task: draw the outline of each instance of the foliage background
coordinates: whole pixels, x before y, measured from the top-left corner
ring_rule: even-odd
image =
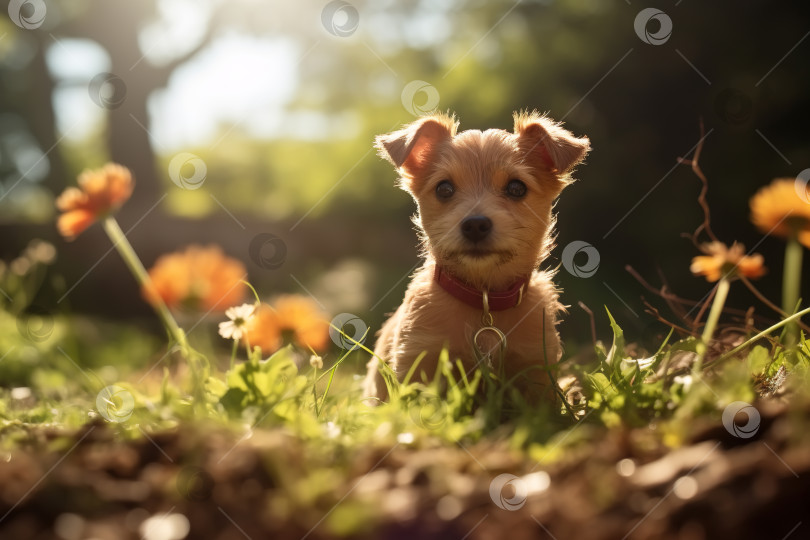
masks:
[[[64,280],[42,290],[35,303],[43,309],[143,320],[143,325],[156,325],[118,257],[106,255],[109,243],[97,226],[66,247],[53,227],[53,198],[82,170],[112,159],[133,168],[139,184],[119,220],[148,266],[161,254],[193,242],[216,243],[248,265],[251,279],[263,294],[310,291],[331,310],[356,312],[375,330],[401,297],[409,269],[418,262],[409,217],[415,208],[407,195],[393,187],[394,172],[371,151],[372,137],[413,119],[400,99],[403,87],[412,80],[428,81],[440,94],[439,108],[457,112],[465,129],[510,128],[512,110],[537,107],[591,138],[594,149],[559,202],[558,245],[584,239],[598,248],[602,262],[595,277],[583,279],[559,272],[566,304],[583,301],[595,310],[608,303],[630,338],[655,340],[667,328],[642,314],[642,289],[624,269],[629,264],[658,285],[660,270],[673,290],[697,301],[711,286],[689,274],[686,262],[696,251],[680,233],[692,231],[702,219],[696,199],[700,186],[690,169],[675,162],[698,142],[700,117],[708,133],[702,165],[709,178],[714,229],[724,241],[739,240],[763,253],[773,276],[781,274],[781,241],[761,237],[747,221],[747,199],[774,176],[794,176],[808,167],[806,118],[810,118],[809,8],[801,3],[656,2],[673,21],[673,36],[660,47],[642,43],[632,28],[637,12],[652,3],[586,0],[530,1],[351,2],[359,15],[359,28],[347,38],[328,34],[320,18],[326,2],[275,3],[174,0],[47,2],[47,19],[37,31],[19,29],[6,16],[0,19],[0,255],[8,261],[34,236],[56,242],[60,256],[52,275]],[[200,190],[180,190],[169,180],[168,164],[179,152],[191,152],[203,158],[209,172]],[[284,265],[271,271],[257,266],[248,253],[251,240],[266,231],[283,238],[288,250]],[[110,110],[94,104],[90,82],[97,73],[110,72],[123,82],[123,102]],[[576,306],[560,329],[569,348],[589,340],[588,319]],[[779,279],[765,279],[760,286],[769,298],[778,298]],[[730,303],[742,308],[754,302],[741,287]],[[559,246],[548,265],[559,266]]]

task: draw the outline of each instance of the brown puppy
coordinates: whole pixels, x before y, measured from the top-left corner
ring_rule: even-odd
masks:
[[[558,362],[561,351],[556,325],[561,306],[550,272],[537,269],[552,247],[553,201],[571,180],[570,173],[591,148],[588,138],[577,138],[551,119],[534,112],[514,114],[514,134],[500,129],[457,131],[456,118],[441,113],[423,117],[398,131],[377,137],[375,144],[380,156],[392,162],[400,175],[400,186],[413,196],[419,208],[413,222],[420,228],[425,263],[414,275],[402,304],[380,330],[365,382],[365,396],[383,400],[388,397],[378,361],[385,360],[401,381],[420,353],[427,352],[414,379],[433,378],[441,349],[448,348],[451,359],[460,358],[469,373],[483,359],[496,369],[503,368],[507,379],[523,371],[516,384],[530,400],[538,398],[549,386],[546,365]],[[506,339],[505,353],[500,353],[501,338],[496,330],[483,330],[477,337],[477,353],[473,340],[480,329],[489,326],[499,329]]]

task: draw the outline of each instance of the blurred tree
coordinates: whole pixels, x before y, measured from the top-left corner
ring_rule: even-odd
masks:
[[[0,118],[0,221],[17,220],[46,221],[52,214],[50,192],[64,185],[64,168],[59,153],[48,153],[57,146],[54,109],[51,100],[54,84],[45,61],[45,52],[48,46],[47,34],[25,31],[7,20],[0,23],[0,59]]]
[[[568,303],[585,298],[595,311],[602,304],[616,305],[620,317],[644,327],[639,287],[623,268],[629,263],[654,282],[660,266],[672,288],[699,299],[706,285],[688,274],[688,260],[696,251],[679,233],[692,231],[702,218],[695,200],[700,185],[690,170],[674,162],[697,143],[700,116],[709,132],[702,162],[709,179],[715,231],[725,240],[755,245],[762,239],[747,222],[747,198],[771,177],[795,175],[807,166],[807,135],[799,119],[810,115],[810,64],[806,63],[810,4],[772,5],[761,0],[747,3],[745,9],[730,10],[723,4],[686,2],[661,8],[674,25],[670,38],[660,45],[646,44],[633,27],[642,5],[591,0],[497,1],[470,0],[350,2],[347,10],[323,20],[329,2],[263,4],[244,0],[187,2],[185,8],[206,13],[205,31],[158,61],[149,49],[154,45],[144,30],[159,19],[169,24],[182,22],[161,10],[169,0],[87,0],[49,6],[54,26],[34,31],[13,31],[0,46],[36,39],[41,50],[55,39],[72,36],[95,40],[110,53],[112,73],[127,85],[124,102],[107,111],[110,156],[136,169],[139,201],[126,209],[138,217],[162,195],[169,158],[133,119],[151,131],[148,99],[203,48],[230,33],[287,39],[296,45],[298,78],[294,98],[283,108],[279,132],[258,137],[237,120],[222,126],[215,145],[187,149],[203,157],[213,180],[194,193],[172,190],[164,209],[187,218],[208,216],[206,221],[181,228],[171,215],[155,216],[141,227],[155,254],[190,240],[217,241],[240,251],[257,229],[276,227],[292,245],[288,273],[327,266],[343,256],[374,259],[384,274],[373,297],[385,294],[395,304],[405,284],[396,280],[415,262],[415,241],[406,220],[415,207],[407,195],[393,188],[395,173],[371,150],[372,137],[412,120],[429,95],[402,95],[409,82],[421,80],[436,88],[439,108],[458,113],[462,129],[498,127],[511,129],[511,111],[535,107],[565,121],[570,130],[591,136],[594,150],[559,202],[559,244],[586,239],[602,254],[598,276],[585,280],[560,272]],[[48,94],[54,89],[41,60],[13,69],[3,62],[2,109],[23,117],[44,153],[56,140]],[[774,276],[780,275],[781,244],[766,238],[759,246]],[[233,223],[216,202],[235,215],[246,229],[221,226]],[[63,184],[57,164],[48,180],[53,187]],[[356,14],[356,25],[343,34],[335,30]],[[763,280],[762,288],[776,292],[779,280]],[[559,265],[559,249],[548,264]],[[286,284],[271,275],[274,288]]]
[[[145,26],[159,17],[156,2],[152,0],[134,2],[127,0],[107,0],[103,2],[86,3],[84,9],[75,13],[56,29],[60,36],[89,39],[101,45],[108,52],[111,62],[110,73],[93,80],[89,90],[96,95],[98,102],[106,107],[108,120],[107,134],[110,160],[128,165],[138,182],[138,188],[124,211],[139,216],[162,196],[162,176],[157,171],[156,149],[150,138],[150,125],[148,101],[151,94],[166,85],[173,71],[205,46],[217,27],[211,22],[206,33],[194,46],[161,65],[156,65],[145,59],[148,53],[141,45],[141,34]]]

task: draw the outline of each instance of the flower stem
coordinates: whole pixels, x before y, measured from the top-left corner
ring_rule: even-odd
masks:
[[[253,293],[256,300],[255,305],[258,306],[262,303],[257,292],[253,285],[248,282],[248,281],[244,280],[240,280],[242,284],[243,283],[250,288],[250,289]]]
[[[317,374],[318,369],[314,366],[313,375],[313,386],[312,386],[314,402],[314,406],[316,414],[316,418],[318,418],[320,413],[318,405],[317,384],[318,379]]]
[[[795,230],[789,237],[787,242],[784,261],[782,307],[784,312],[791,314],[797,309],[800,295],[801,271],[803,254],[801,245],[798,240],[798,235]],[[793,348],[798,341],[798,328],[797,321],[787,324],[784,341],[784,345],[788,348]]]
[[[782,327],[790,324],[805,315],[810,314],[810,306],[782,320],[752,337],[719,357],[715,363],[719,363],[733,356],[756,341],[766,336]]]
[[[708,346],[714,334],[728,294],[730,286],[730,282],[728,278],[724,276],[719,280],[713,302],[699,343],[697,347],[698,356],[693,367],[693,375],[700,376],[702,370],[704,359],[708,349]]]
[[[239,344],[239,339],[234,339],[233,344],[232,350],[232,354],[230,360],[230,371],[233,371],[235,366],[235,360]]]
[[[140,286],[146,290],[153,285],[141,261],[114,217],[108,216],[103,221],[103,227],[115,247]],[[185,333],[179,326],[166,305],[159,296],[154,295],[151,304],[170,335],[183,350],[184,354],[188,354],[188,348]]]

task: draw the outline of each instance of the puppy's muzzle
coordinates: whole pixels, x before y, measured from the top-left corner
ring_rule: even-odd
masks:
[[[464,237],[474,243],[482,241],[491,233],[493,225],[491,219],[485,216],[472,216],[472,217],[465,218],[461,224],[461,230]]]

